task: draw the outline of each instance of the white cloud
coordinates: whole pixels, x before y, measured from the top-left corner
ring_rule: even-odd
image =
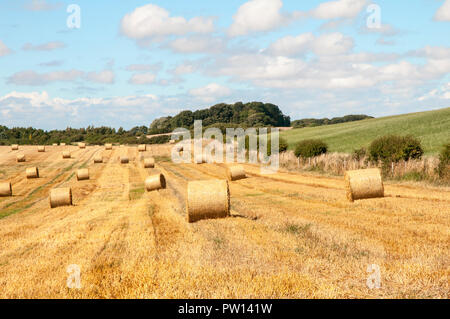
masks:
[[[214,24],[212,18],[197,17],[187,20],[183,17],[171,17],[169,12],[163,8],[153,4],[149,4],[144,6],[136,8],[133,12],[127,14],[122,18],[121,25],[121,32],[128,37],[133,39],[140,40],[155,38],[159,38],[171,35],[184,35],[190,33],[209,33],[214,31]]]
[[[51,60],[53,61],[44,62],[39,64],[39,66],[48,67],[60,66],[65,62],[61,60]]]
[[[48,11],[55,10],[61,8],[62,4],[61,2],[53,3],[49,3],[45,0],[30,0],[32,1],[28,1],[25,5],[25,9],[29,10],[30,11]]]
[[[297,36],[296,37],[292,36],[288,36],[281,38],[275,42],[271,44],[269,48],[269,52],[274,55],[285,56],[293,56],[304,53],[311,49],[311,44],[315,38],[312,33],[305,33]]]
[[[160,70],[161,68],[161,63],[156,63],[158,64],[136,64],[128,65],[126,68],[127,71],[135,72],[136,71],[140,72],[151,71],[156,72]]]
[[[5,56],[11,53],[11,50],[4,44],[2,40],[0,40],[0,57]]]
[[[38,92],[35,92],[25,93],[13,91],[1,97],[0,98],[0,104],[5,101],[10,100],[8,101],[19,100],[28,100],[28,103],[25,105],[29,105],[33,107],[41,107],[47,104],[49,100],[49,96],[47,92],[43,91],[42,93]]]
[[[437,21],[450,21],[450,0],[445,0],[444,4],[439,8],[435,14],[434,19]]]
[[[418,101],[423,101],[431,99],[450,100],[450,82],[443,85],[439,88],[431,90],[431,91],[424,95],[418,98]]]
[[[214,101],[218,98],[228,96],[233,92],[227,87],[220,85],[216,83],[210,83],[204,87],[193,89],[192,88],[189,92],[190,95],[195,97],[206,103],[209,103]]]
[[[333,55],[345,53],[349,51],[353,48],[354,43],[352,37],[347,37],[342,34],[338,32],[326,34],[320,36],[314,41],[313,48],[314,52],[318,55]]]
[[[278,27],[284,23],[289,18],[280,13],[283,4],[281,0],[251,0],[240,6],[237,12],[233,17],[233,23],[227,32],[231,36],[242,36],[254,32],[269,31]]]
[[[83,78],[89,81],[98,83],[109,84],[114,83],[115,76],[113,71],[106,70],[98,72],[90,72],[86,73],[78,70],[73,69],[66,71],[57,71],[45,73],[38,73],[32,70],[21,71],[14,74],[8,78],[7,82],[11,84],[22,85],[27,85],[34,86],[43,85],[56,82],[70,82],[78,80],[83,79]]]
[[[306,68],[306,63],[301,60],[284,57],[273,57],[260,54],[243,54],[229,57],[222,61],[217,66],[213,66],[213,72],[223,75],[231,76],[235,79],[250,80],[258,82],[262,80],[284,79],[293,77]]]
[[[114,83],[115,77],[115,75],[113,71],[107,70],[102,70],[104,71],[96,72],[90,72],[85,75],[86,79],[93,82],[106,84],[110,84]]]
[[[426,57],[434,59],[450,59],[450,48],[446,47],[426,46],[425,47],[418,50],[413,51],[409,52],[409,55],[422,57]]]
[[[326,20],[331,19],[349,19],[354,18],[361,12],[368,2],[367,0],[340,0],[336,1],[333,1],[322,3],[316,8],[309,13],[314,17],[318,19],[322,19]]]
[[[268,52],[274,55],[283,56],[294,56],[308,52],[313,52],[318,55],[335,55],[349,52],[353,47],[354,43],[353,39],[338,32],[325,34],[316,37],[311,33],[306,33],[295,37],[291,36],[284,37],[278,40],[269,46]]]
[[[225,45],[222,39],[218,38],[203,36],[194,36],[190,37],[184,37],[176,39],[169,44],[170,48],[174,51],[180,53],[208,53],[206,52],[214,53],[221,52],[225,49]]]
[[[63,48],[66,46],[63,42],[59,41],[55,41],[51,42],[48,42],[43,44],[37,45],[33,45],[30,43],[26,43],[22,48],[23,50],[28,51],[50,51],[58,49]]]
[[[180,75],[189,74],[195,72],[196,68],[194,65],[190,64],[184,64],[178,65],[173,71],[174,74],[179,76]]]
[[[29,70],[18,72],[14,74],[8,78],[8,83],[20,85],[41,85],[59,81],[65,81],[65,82],[77,80],[83,75],[83,71],[73,70],[75,69],[67,71],[58,71],[46,73],[38,73],[34,71]]]
[[[123,96],[100,98],[90,98],[82,97],[74,99],[68,99],[57,97],[50,97],[46,91],[40,92],[18,92],[14,91],[0,97],[0,106],[1,112],[4,116],[4,125],[11,126],[32,126],[41,128],[44,126],[50,129],[62,129],[68,126],[82,127],[90,124],[99,125],[112,125],[116,127],[123,126],[125,122],[130,127],[138,125],[148,125],[149,118],[159,115],[162,107],[157,96],[152,94]]]
[[[132,84],[141,85],[150,84],[154,82],[157,76],[151,73],[137,73],[139,74],[134,74],[131,78],[129,82]]]

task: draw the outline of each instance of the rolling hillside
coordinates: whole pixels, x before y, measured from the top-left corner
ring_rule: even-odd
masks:
[[[294,148],[296,143],[304,139],[319,138],[328,143],[330,152],[351,152],[355,149],[369,146],[370,142],[377,137],[388,134],[406,135],[411,134],[420,139],[426,154],[435,154],[439,152],[444,143],[450,142],[450,107],[438,110],[400,115],[339,124],[308,128],[300,128],[282,132],[281,135],[288,140],[290,150]]]

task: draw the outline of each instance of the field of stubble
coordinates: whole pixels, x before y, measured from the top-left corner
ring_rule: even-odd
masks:
[[[5,146],[0,148],[0,181],[10,180],[13,184],[14,197],[0,198],[0,298],[419,298],[449,298],[450,189],[385,183],[386,197],[349,203],[346,199],[343,179],[283,172],[271,175],[261,175],[258,166],[245,164],[248,179],[230,182],[231,204],[231,218],[204,220],[190,224],[186,222],[185,204],[187,183],[193,180],[225,178],[225,164],[174,164],[169,160],[169,146],[152,146],[144,153],[138,153],[137,147],[115,147],[111,152],[92,145],[83,150],[73,146],[47,147],[46,153],[38,153],[35,146],[20,146],[28,162],[15,163],[16,152]],[[48,196],[50,188],[70,185],[73,192],[74,206],[49,209]],[[162,172],[167,178],[167,189],[144,193],[144,180],[150,173]],[[81,268],[81,289],[67,289],[67,267],[73,263]],[[372,264],[380,265],[381,289],[369,289],[366,284],[367,267]],[[25,179],[25,168],[38,165],[42,177],[33,181]],[[91,180],[77,182],[74,172],[81,167],[89,167]],[[140,156],[154,156],[157,160],[155,169],[144,169]],[[105,164],[93,164],[93,156],[100,153],[105,157]],[[61,159],[62,150],[72,150],[72,159]],[[127,154],[130,159],[130,164],[121,165],[118,157]]]

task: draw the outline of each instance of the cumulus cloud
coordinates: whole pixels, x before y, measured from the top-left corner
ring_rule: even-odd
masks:
[[[445,0],[445,1],[442,6],[438,9],[434,16],[434,20],[439,21],[450,21],[450,0]]]
[[[311,45],[315,38],[312,33],[306,33],[296,36],[287,36],[279,39],[270,45],[269,49],[268,49],[270,53],[274,55],[285,56],[293,56],[305,53],[306,52],[311,49]]]
[[[137,73],[139,74],[135,74],[130,78],[129,83],[138,85],[142,85],[154,83],[156,77],[157,76],[151,73]]]
[[[73,70],[61,71],[57,71],[45,73],[39,73],[32,70],[21,71],[14,74],[8,78],[7,83],[11,84],[22,85],[36,86],[41,85],[45,85],[50,83],[59,82],[70,82],[78,80],[83,79],[93,82],[99,83],[108,84],[114,83],[114,72],[108,70],[97,72],[90,72],[86,73],[78,70],[72,69]]]
[[[23,50],[28,51],[50,51],[66,47],[66,46],[63,42],[59,41],[52,41],[54,42],[49,42],[42,44],[37,45],[33,45],[30,43],[26,43],[22,48]]]
[[[73,81],[79,79],[83,75],[82,71],[72,69],[68,71],[58,71],[46,73],[38,73],[34,71],[29,70],[18,72],[14,74],[8,78],[7,82],[11,84],[37,86],[59,81],[68,82]]]
[[[102,70],[104,71],[96,72],[90,72],[85,75],[85,78],[90,81],[98,83],[106,84],[110,84],[114,83],[115,77],[115,75],[113,71],[109,70]]]
[[[40,92],[20,92],[14,91],[0,97],[0,108],[3,116],[4,124],[10,126],[29,126],[42,127],[44,124],[48,129],[63,128],[70,126],[80,127],[88,124],[101,125],[112,125],[116,127],[123,126],[126,122],[129,126],[144,125],[148,125],[148,118],[153,117],[159,113],[162,107],[157,96],[152,94],[123,96],[100,98],[90,98],[82,97],[74,99],[68,99],[57,97],[51,97],[46,91]]]
[[[162,66],[162,63],[158,63],[154,64],[132,64],[127,66],[126,69],[127,71],[136,72],[147,72],[149,71],[156,72],[160,70]]]
[[[422,96],[418,98],[418,101],[423,101],[432,99],[449,100],[450,100],[450,82],[449,82],[436,89],[434,89]]]
[[[209,103],[214,101],[218,98],[228,96],[233,92],[227,87],[223,86],[216,83],[211,83],[207,85],[206,86],[194,89],[191,89],[189,92],[190,95],[193,96],[206,103]]]
[[[321,55],[333,55],[345,53],[349,51],[353,48],[354,43],[352,37],[347,37],[342,34],[338,32],[326,34],[320,36],[314,41],[313,45],[313,49],[316,54]]]
[[[230,76],[233,81],[248,83],[258,87],[274,89],[294,89],[298,88],[311,89],[354,89],[392,86],[398,88],[408,88],[412,90],[433,80],[441,78],[450,72],[450,58],[445,57],[446,50],[430,50],[424,49],[428,56],[426,63],[416,64],[399,59],[405,55],[394,54],[352,53],[347,52],[352,43],[338,46],[334,41],[325,41],[311,47],[319,54],[315,58],[309,59],[276,55],[271,55],[270,50],[256,54],[241,54],[219,58],[208,68],[208,74],[215,76]],[[385,62],[379,66],[371,62]],[[333,39],[338,37],[333,35]],[[334,43],[330,47],[329,43]]]
[[[242,36],[254,32],[269,31],[278,27],[285,23],[288,17],[280,12],[283,5],[282,0],[251,0],[240,6],[237,12],[233,17],[233,23],[227,32],[231,36]]]
[[[172,71],[172,73],[178,76],[186,74],[194,73],[196,70],[196,66],[192,64],[187,63],[183,63],[175,67]]]
[[[280,39],[271,44],[268,49],[268,52],[274,55],[281,56],[294,56],[301,55],[308,52],[313,52],[318,55],[335,55],[349,52],[353,47],[354,43],[353,39],[338,32],[325,34],[316,37],[311,33],[307,33],[296,36],[287,36]]]
[[[150,4],[136,8],[133,12],[127,14],[121,19],[121,33],[130,38],[137,40],[154,39],[163,38],[170,35],[184,35],[190,33],[209,33],[214,31],[214,22],[212,18],[206,17],[195,17],[187,21],[184,17],[171,17],[169,12],[165,9],[153,4]]]
[[[174,51],[180,53],[213,53],[222,52],[225,47],[225,43],[221,38],[217,38],[205,36],[194,36],[190,37],[184,37],[176,39],[169,44],[169,47]]]
[[[48,67],[60,66],[65,62],[61,60],[51,60],[53,61],[44,62],[40,63],[39,66]]]
[[[62,4],[61,2],[54,3],[50,3],[45,0],[32,0],[27,2],[25,5],[25,9],[31,11],[49,11],[56,10],[60,8],[61,8]]]
[[[0,40],[0,57],[5,56],[11,53],[11,50],[4,44],[2,40]]]
[[[316,8],[310,11],[310,15],[315,18],[327,20],[332,19],[348,19],[355,18],[363,9],[369,2],[366,0],[340,0],[336,1],[333,1],[322,3]]]

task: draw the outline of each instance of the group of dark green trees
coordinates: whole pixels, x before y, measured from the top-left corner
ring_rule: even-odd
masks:
[[[319,119],[309,118],[292,121],[291,126],[294,128],[312,127],[319,126],[335,124],[350,122],[373,118],[373,117],[365,115],[345,115],[347,116],[339,117],[335,117],[331,119],[325,118]]]
[[[148,127],[144,126],[135,127],[130,130],[118,129],[107,127],[97,127],[89,126],[85,128],[76,129],[72,128],[67,128],[64,130],[57,130],[45,131],[41,129],[30,128],[8,128],[4,126],[0,126],[0,145],[20,144],[41,145],[46,145],[63,142],[68,144],[83,141],[92,144],[117,143],[128,144],[145,143],[147,139],[142,137],[148,133]]]
[[[285,127],[290,126],[290,117],[283,115],[278,106],[269,103],[255,102],[246,103],[239,102],[232,104],[218,104],[206,109],[198,110],[193,112],[188,110],[181,112],[175,116],[164,117],[156,119],[150,124],[149,134],[169,133],[178,128],[183,128],[192,129],[195,120],[202,120],[203,127],[213,126],[221,128],[230,127],[240,127],[244,128],[251,127]]]

